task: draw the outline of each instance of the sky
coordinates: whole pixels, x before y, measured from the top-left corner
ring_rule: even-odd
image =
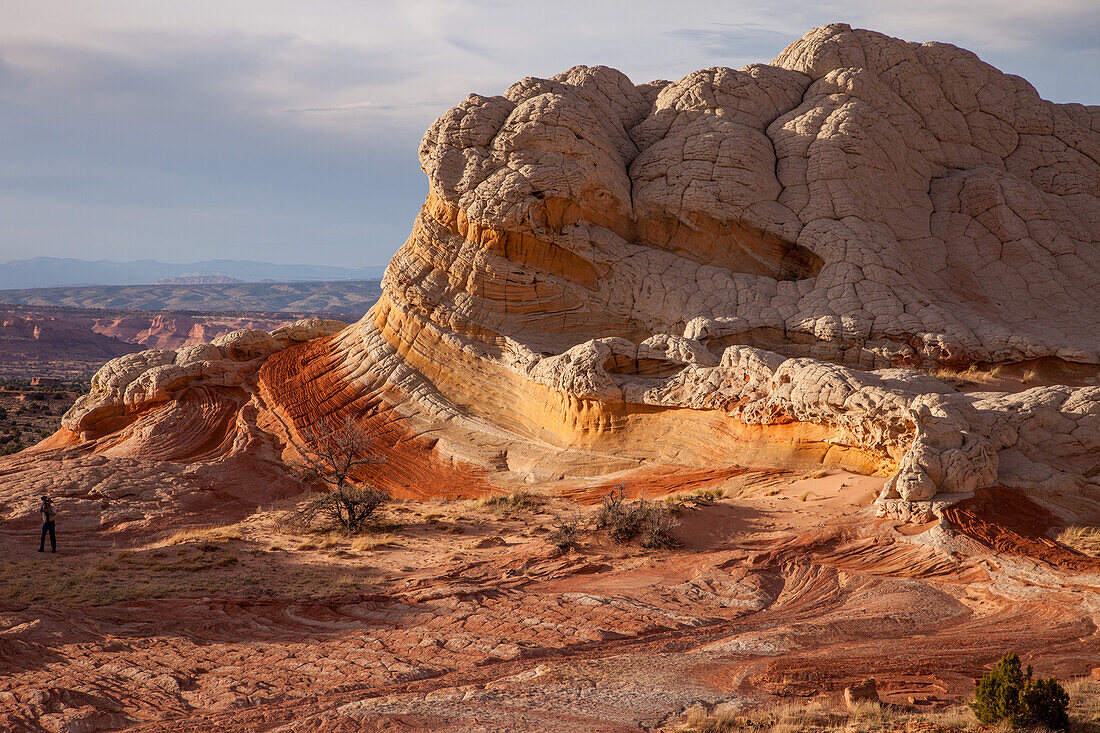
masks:
[[[637,83],[680,77],[698,68],[767,62],[813,27],[840,21],[914,41],[944,41],[968,48],[993,65],[1028,79],[1046,100],[1100,104],[1100,3],[1095,0],[905,0],[745,1],[465,0],[186,0],[170,3],[141,0],[0,0],[0,261],[42,256],[183,262],[220,258],[352,266],[384,265],[405,239],[428,187],[417,158],[418,141],[432,121],[471,92],[496,95],[523,76],[550,76],[580,63],[619,68]]]

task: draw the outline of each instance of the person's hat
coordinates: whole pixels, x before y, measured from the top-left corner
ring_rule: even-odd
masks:
[[[50,499],[48,495],[42,495],[41,498],[44,501],[50,501]]]

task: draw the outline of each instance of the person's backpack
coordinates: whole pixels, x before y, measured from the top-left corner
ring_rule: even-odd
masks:
[[[56,513],[56,512],[52,503],[43,502],[42,507],[42,511],[46,516],[46,521],[52,521]]]

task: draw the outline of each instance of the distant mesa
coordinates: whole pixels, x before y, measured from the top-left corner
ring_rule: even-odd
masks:
[[[838,24],[814,29],[768,64],[699,70],[675,82],[634,83],[613,68],[577,66],[549,79],[525,78],[495,97],[472,94],[430,126],[418,151],[431,188],[409,236],[386,270],[380,299],[360,321],[344,329],[315,324],[298,335],[326,334],[309,342],[258,332],[232,337],[214,351],[126,358],[103,367],[88,398],[65,421],[67,442],[128,430],[150,456],[172,431],[153,427],[161,408],[182,420],[184,395],[208,394],[207,420],[219,410],[249,410],[222,446],[268,430],[279,447],[326,416],[345,415],[386,427],[400,467],[376,479],[398,493],[452,495],[485,487],[534,486],[568,493],[615,480],[638,486],[662,471],[724,467],[840,467],[884,478],[878,513],[905,521],[927,522],[983,487],[1016,488],[1061,520],[1100,522],[1100,140],[1100,108],[1043,101],[1028,83],[950,44],[908,42]]]
[[[24,361],[45,361],[70,359],[77,354],[88,360],[96,359],[102,361],[124,355],[133,351],[135,347],[111,335],[98,333],[66,320],[49,317],[24,317],[0,312],[0,363],[6,364]]]
[[[0,379],[30,379],[31,386],[55,386],[66,380],[42,374],[64,375],[68,381],[95,371],[105,360],[148,349],[174,349],[209,342],[227,333],[243,329],[271,330],[298,319],[295,315],[280,313],[190,313],[110,310],[0,305]]]

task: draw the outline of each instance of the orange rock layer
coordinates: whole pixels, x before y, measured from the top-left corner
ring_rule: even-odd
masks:
[[[386,403],[381,392],[365,393],[355,389],[355,384],[342,378],[342,371],[332,352],[330,339],[322,338],[278,352],[269,358],[259,372],[258,387],[260,395],[271,412],[261,424],[277,435],[289,432],[300,442],[298,432],[314,425],[317,421],[348,416],[354,417],[374,439],[370,450],[383,459],[352,478],[363,480],[403,498],[475,498],[490,491],[477,468],[451,464],[440,458],[430,437],[417,435],[409,431],[398,414]]]

